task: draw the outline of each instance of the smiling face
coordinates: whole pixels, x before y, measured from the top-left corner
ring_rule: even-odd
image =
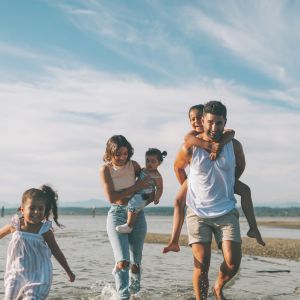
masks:
[[[189,117],[190,123],[194,131],[201,133],[203,132],[202,117],[202,111],[201,111],[197,109],[192,109],[189,114]]]
[[[153,171],[157,170],[157,169],[161,162],[158,160],[157,156],[153,155],[147,155],[146,158],[146,169],[150,171]]]
[[[35,199],[27,198],[25,202],[21,208],[21,212],[22,212],[24,219],[25,222],[31,224],[39,224],[45,217],[45,212],[46,208],[45,201],[41,199]]]
[[[225,127],[226,121],[225,117],[221,115],[217,115],[209,113],[203,115],[202,121],[204,132],[207,138],[212,141],[218,141],[221,137],[223,133]]]
[[[127,163],[128,159],[128,151],[127,147],[121,146],[123,147],[118,148],[115,154],[115,155],[112,156],[111,163],[116,166],[123,166]]]

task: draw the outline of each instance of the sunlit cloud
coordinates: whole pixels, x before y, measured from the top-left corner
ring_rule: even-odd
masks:
[[[42,1],[44,9],[51,8],[60,18],[61,33],[68,27],[68,35],[50,31],[46,34],[55,34],[54,42],[70,38],[70,45],[52,42],[41,47],[8,40],[0,43],[1,60],[7,63],[0,69],[0,133],[3,142],[0,149],[2,171],[0,177],[2,185],[0,198],[16,202],[22,191],[31,186],[37,186],[45,182],[53,184],[58,190],[63,201],[77,201],[89,198],[103,198],[98,176],[106,141],[113,134],[124,134],[133,145],[135,150],[134,159],[143,165],[145,152],[150,146],[169,151],[160,169],[163,175],[165,189],[161,205],[171,205],[179,186],[173,172],[173,162],[184,135],[189,129],[187,114],[189,106],[213,99],[223,101],[228,109],[228,127],[235,129],[237,139],[242,142],[247,160],[247,168],[241,179],[251,187],[255,205],[273,204],[299,200],[296,182],[300,180],[299,164],[297,158],[300,140],[297,130],[300,126],[299,112],[300,108],[299,69],[298,57],[300,35],[296,1],[270,1],[226,1],[226,5],[217,5],[211,2],[177,3],[171,7],[160,1],[150,1],[140,6],[132,7],[126,2],[80,1]],[[259,87],[249,83],[255,76],[259,76]],[[268,87],[264,86],[267,81],[272,81]]]
[[[201,5],[197,8],[187,5],[184,10],[185,28],[189,34],[198,35],[199,39],[203,38],[204,33],[208,39],[215,39],[220,46],[231,51],[245,62],[252,65],[251,66],[287,85],[294,85],[298,82],[299,76],[295,70],[300,66],[296,57],[295,46],[299,49],[299,42],[300,33],[295,26],[299,26],[299,20],[295,11],[290,10],[287,14],[287,7],[289,4],[285,1],[247,1],[241,2],[231,1],[227,1],[225,6],[208,3]],[[208,6],[212,14],[206,14]]]
[[[229,107],[228,126],[236,130],[238,139],[244,144],[248,165],[244,178],[253,189],[259,203],[278,201],[293,197],[296,187],[290,187],[290,192],[281,190],[280,185],[283,161],[285,166],[285,177],[289,177],[293,180],[298,180],[294,160],[297,155],[297,147],[289,149],[289,141],[293,140],[295,144],[300,145],[300,139],[288,128],[300,126],[298,114],[285,110],[273,109],[263,104],[253,104],[246,96],[240,93],[239,87],[219,80],[181,87],[158,87],[137,79],[112,77],[103,73],[87,69],[67,70],[53,69],[53,79],[35,85],[14,83],[1,85],[0,93],[1,105],[6,105],[6,110],[0,112],[0,118],[3,125],[1,133],[5,146],[1,148],[0,155],[7,158],[0,178],[4,185],[12,186],[16,178],[6,175],[16,172],[16,166],[22,166],[22,171],[16,177],[21,188],[45,181],[58,185],[64,200],[81,200],[87,195],[92,198],[103,198],[97,174],[101,162],[106,141],[112,134],[124,134],[134,146],[135,150],[134,158],[142,165],[144,164],[144,152],[150,147],[156,147],[168,151],[168,155],[161,168],[165,183],[164,205],[171,204],[178,188],[172,169],[174,159],[184,134],[189,129],[187,110],[191,105],[211,99],[220,99]],[[10,190],[3,197],[13,200],[15,191]],[[272,178],[269,174],[279,174]],[[265,187],[272,186],[272,190]]]

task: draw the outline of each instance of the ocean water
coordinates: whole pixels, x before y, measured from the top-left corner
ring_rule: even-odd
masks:
[[[105,226],[105,216],[97,216],[93,218],[89,216],[61,216],[61,222],[66,226],[65,230],[56,229],[55,234],[57,241],[64,253],[73,271],[77,275],[75,283],[68,282],[66,275],[58,263],[53,259],[54,270],[52,288],[48,299],[53,300],[65,299],[98,300],[115,300],[115,295],[113,278],[111,273],[114,265],[112,251],[107,236]],[[267,300],[300,299],[300,263],[287,260],[258,257],[244,256],[242,260],[240,271],[225,289],[224,294],[229,299],[247,300],[256,299]],[[194,300],[191,280],[193,263],[190,247],[182,247],[179,253],[162,254],[162,245],[152,244],[145,244],[143,254],[142,279],[142,289],[139,299]],[[148,232],[169,233],[172,227],[172,217],[160,216],[147,216],[148,226]],[[0,240],[0,299],[4,297],[3,282],[7,247],[10,237]],[[288,230],[276,229],[276,234],[269,228],[261,228],[264,237],[274,237],[295,238],[300,235],[298,230]],[[213,251],[209,276],[211,286],[216,278],[219,266],[222,260],[222,254]],[[9,217],[0,218],[0,227],[9,222]],[[241,221],[242,235],[247,232],[247,224]],[[208,299],[214,299],[211,294]],[[186,232],[185,226],[182,233]]]

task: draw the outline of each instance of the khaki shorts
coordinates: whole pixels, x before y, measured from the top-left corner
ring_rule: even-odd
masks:
[[[214,234],[216,242],[219,248],[221,247],[221,242],[227,240],[233,241],[241,243],[241,239],[239,221],[239,213],[237,209],[234,209],[222,216],[214,218],[204,218],[200,217],[193,212],[190,208],[188,208],[186,218],[188,233],[189,245],[196,243],[211,243],[212,239],[212,234]]]

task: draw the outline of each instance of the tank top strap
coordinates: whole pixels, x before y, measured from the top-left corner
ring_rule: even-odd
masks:
[[[18,215],[16,214],[12,217],[11,222],[11,226],[12,226],[18,231],[20,231],[20,219]]]
[[[149,174],[147,170],[148,169],[142,168],[140,174],[139,173],[139,178],[142,179],[148,176],[149,176]]]
[[[41,227],[38,233],[39,235],[43,235],[41,234],[48,232],[46,231],[52,230],[52,222],[48,220],[46,220]]]

